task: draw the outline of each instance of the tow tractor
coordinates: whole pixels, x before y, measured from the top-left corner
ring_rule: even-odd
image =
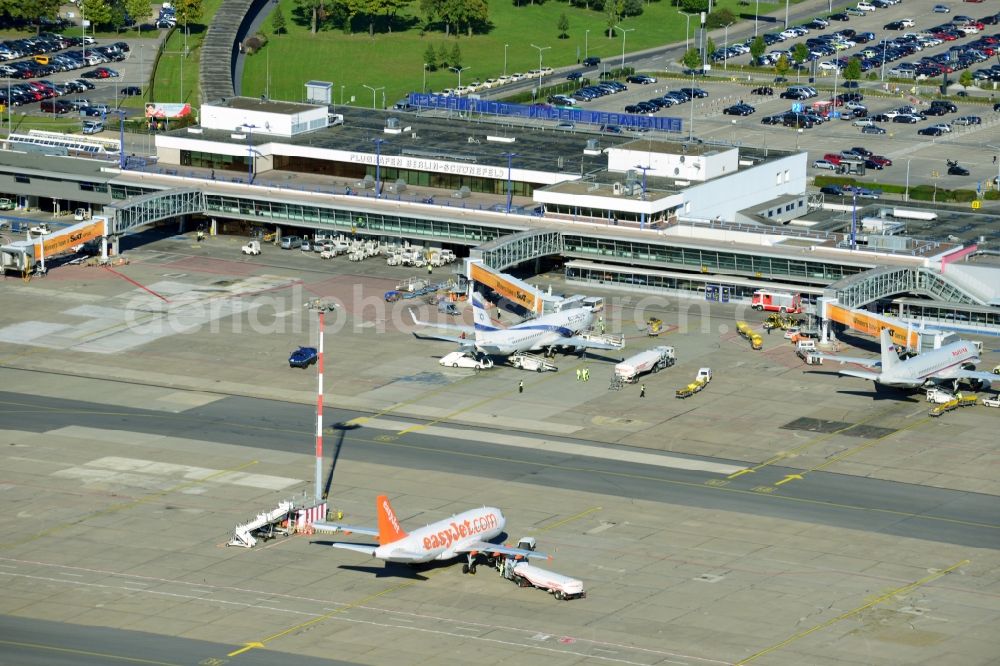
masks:
[[[663,329],[663,323],[661,319],[652,317],[646,321],[646,332],[648,336],[654,337],[659,336]]]
[[[247,255],[261,255],[261,246],[260,241],[256,240],[251,240],[241,248],[242,254]]]
[[[701,368],[696,377],[695,381],[689,384],[685,387],[676,391],[676,397],[681,399],[689,397],[703,390],[712,379],[712,372],[710,368]]]

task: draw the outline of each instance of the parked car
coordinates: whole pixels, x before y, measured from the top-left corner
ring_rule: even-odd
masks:
[[[773,88],[766,86],[761,86],[751,90],[751,94],[758,95],[764,95],[769,96],[774,94]]]
[[[455,351],[446,355],[439,360],[440,365],[455,368],[471,368],[477,371],[492,368],[493,364],[492,360],[486,355],[478,355],[474,356],[467,352]]]
[[[978,116],[962,116],[954,119],[953,124],[961,126],[979,125],[982,123],[982,119]]]
[[[139,86],[126,86],[121,89],[119,94],[122,96],[142,96],[142,91]]]
[[[308,366],[316,363],[318,359],[318,352],[316,348],[310,347],[300,347],[290,354],[288,361],[291,368],[307,368]]]
[[[294,235],[284,236],[281,238],[280,247],[282,249],[294,249],[302,247],[302,238]]]
[[[952,12],[949,6],[941,4],[938,4],[933,7],[932,11],[935,13],[944,13],[946,14]]]
[[[812,166],[813,168],[831,170],[837,170],[837,165],[827,160],[823,159],[818,159],[813,162]]]
[[[753,114],[756,109],[752,106],[742,102],[723,109],[723,113],[727,115],[732,115],[747,116]]]
[[[657,78],[643,74],[634,74],[626,77],[626,82],[630,83],[643,84],[641,85],[653,84],[657,82]]]

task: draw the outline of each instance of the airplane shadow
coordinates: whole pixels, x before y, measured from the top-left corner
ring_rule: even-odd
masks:
[[[385,562],[383,566],[345,565],[338,566],[339,569],[372,574],[376,578],[401,578],[424,581],[429,577],[421,574],[442,568],[446,568],[454,565],[456,561],[431,561],[433,562],[411,564],[391,562]]]
[[[870,390],[837,390],[838,395],[848,395],[871,398],[874,401],[890,400],[898,402],[920,403],[920,399],[916,397],[906,389],[899,389],[891,387],[877,386],[874,391]]]

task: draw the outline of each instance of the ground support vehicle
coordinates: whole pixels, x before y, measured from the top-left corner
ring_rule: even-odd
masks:
[[[953,399],[936,406],[930,411],[929,416],[938,417],[945,413],[960,407],[975,405],[979,400],[975,394],[967,395],[957,394]]]
[[[809,339],[798,341],[796,345],[796,355],[808,365],[821,365],[823,361],[822,357],[818,352],[815,340]]]
[[[261,254],[261,243],[257,240],[251,240],[246,244],[242,246],[241,250],[242,254],[247,255],[253,255],[253,256]]]
[[[696,377],[695,381],[683,388],[676,391],[676,397],[681,399],[689,397],[703,390],[710,382],[712,378],[712,372],[710,368],[701,368]]]
[[[648,336],[656,337],[663,331],[663,321],[654,317],[648,319],[646,323],[646,331]]]
[[[758,290],[753,293],[752,298],[751,307],[756,310],[786,313],[799,313],[802,311],[801,306],[801,298],[799,294],[795,294],[780,292],[773,292],[765,290]]]
[[[558,369],[556,365],[542,356],[523,352],[513,354],[509,357],[509,361],[512,366],[519,369],[538,372],[549,371],[557,371]]]
[[[737,329],[740,335],[749,341],[753,350],[758,350],[762,349],[763,343],[761,336],[751,328],[751,326],[745,322],[739,321],[737,324]]]
[[[982,398],[981,403],[985,406],[1000,408],[1000,395],[989,398]]]
[[[582,581],[560,574],[546,570],[523,561],[518,561],[512,558],[502,557],[495,560],[495,565],[498,571],[505,578],[512,581],[521,587],[533,587],[545,590],[552,594],[557,600],[567,600],[581,598],[586,596]]]
[[[795,327],[800,327],[805,323],[805,319],[788,316],[778,313],[771,313],[763,324],[763,329],[775,329],[779,328],[785,330]]]
[[[603,343],[614,346],[618,349],[624,349],[625,345],[625,341],[624,336],[617,336],[609,334],[585,333],[581,333],[577,337],[587,341]]]
[[[672,366],[676,361],[674,348],[670,346],[657,346],[637,354],[617,364],[614,369],[615,376],[627,383],[636,383],[641,375],[647,373],[655,373],[664,368]]]

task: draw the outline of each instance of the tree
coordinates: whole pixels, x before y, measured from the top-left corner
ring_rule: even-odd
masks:
[[[59,19],[60,0],[0,0],[0,15],[5,15],[15,19],[23,19],[34,25],[40,30],[40,18]]]
[[[374,36],[376,18],[380,16],[393,17],[411,1],[409,0],[338,0],[336,5],[346,10],[346,24],[349,28],[354,17],[361,16],[367,19],[369,35]]]
[[[85,19],[91,22],[92,25],[99,26],[106,26],[111,24],[112,18],[112,13],[110,5],[103,0],[83,0],[82,5],[82,12]]]
[[[133,21],[138,32],[143,22],[150,18],[152,14],[151,0],[124,0],[124,6],[125,10]]]
[[[847,80],[855,81],[861,77],[861,64],[859,58],[851,58],[848,63],[843,72],[843,77]]]
[[[971,70],[966,69],[961,72],[959,79],[959,83],[964,87],[967,88],[972,85],[973,81],[973,76]]]
[[[687,13],[698,13],[709,10],[708,9],[709,0],[681,0],[680,4],[681,10]]]
[[[760,58],[766,50],[766,46],[762,36],[758,36],[750,43],[750,52],[752,59],[754,65],[758,64]]]
[[[623,4],[623,0],[604,0],[604,10],[609,39],[615,37],[614,26],[618,24],[622,16]]]
[[[438,56],[437,60],[439,64],[439,67],[443,69],[448,68],[451,64],[450,59],[450,55],[446,44],[441,44],[440,48],[438,52]]]
[[[310,24],[310,32],[316,35],[319,23],[325,20],[327,16],[327,9],[326,0],[295,0],[297,9],[304,14],[309,16]]]
[[[449,58],[449,66],[459,68],[461,67],[462,59],[461,50],[457,41],[452,46]]]
[[[192,23],[196,23],[201,20],[203,13],[203,5],[202,0],[174,0],[173,5],[175,9],[175,14],[179,24],[186,26]]]
[[[560,39],[568,39],[568,31],[570,26],[568,18],[565,13],[562,13],[557,23],[558,37]]]
[[[706,52],[709,56],[716,51],[716,44],[712,38],[708,37],[706,43]]]
[[[774,66],[775,71],[778,75],[783,77],[790,69],[790,65],[787,55],[782,54],[778,59]]]
[[[281,9],[280,5],[276,6],[272,15],[271,23],[272,31],[276,36],[287,32],[287,27],[286,20]]]
[[[710,13],[706,19],[706,27],[710,30],[721,28],[736,23],[737,17],[728,9],[720,9]]]
[[[470,36],[475,26],[485,25],[488,21],[489,9],[485,0],[420,0],[420,8],[429,23],[439,20],[444,24],[446,35],[450,35],[452,25],[458,30],[464,27]]]
[[[622,5],[622,17],[635,16],[640,16],[643,12],[643,0],[623,0]]]
[[[430,71],[436,71],[438,67],[438,61],[436,52],[433,46],[429,43],[424,53],[424,60],[426,68]]]
[[[691,48],[683,55],[681,62],[689,69],[698,69],[702,63],[701,55],[697,48]]]
[[[809,49],[804,43],[800,42],[794,46],[792,53],[792,57],[796,65],[800,65],[808,59],[809,55]]]

